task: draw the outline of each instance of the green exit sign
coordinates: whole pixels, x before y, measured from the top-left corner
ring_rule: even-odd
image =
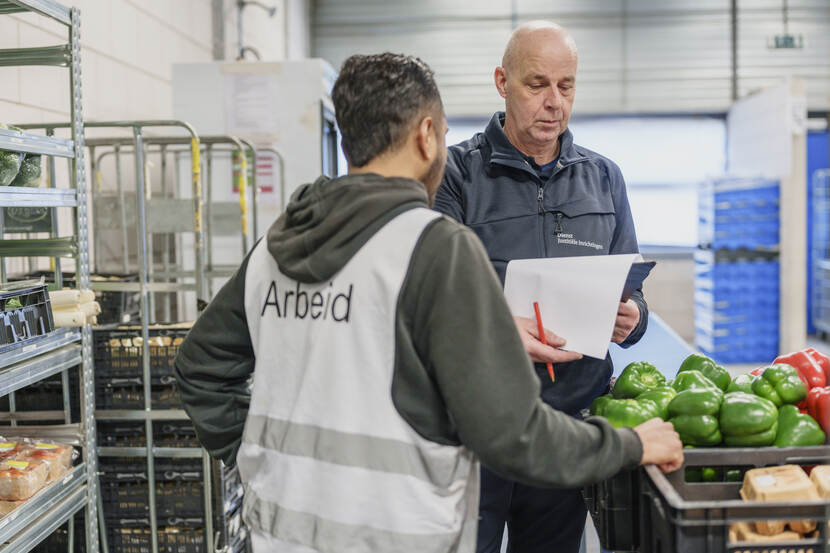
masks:
[[[779,34],[769,38],[768,41],[768,49],[802,49],[804,46],[804,42],[803,35],[783,34]]]

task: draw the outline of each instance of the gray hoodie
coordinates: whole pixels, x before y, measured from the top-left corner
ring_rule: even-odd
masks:
[[[539,399],[539,381],[521,342],[503,296],[500,282],[478,238],[470,230],[443,215],[428,225],[416,245],[398,301],[396,317],[395,365],[391,393],[395,408],[420,436],[440,444],[467,446],[489,468],[507,478],[539,486],[572,487],[608,478],[623,468],[635,466],[642,457],[642,444],[631,429],[616,430],[602,418],[591,417],[583,422],[550,408]],[[428,207],[424,185],[414,180],[357,173],[331,180],[324,177],[297,190],[286,210],[267,232],[267,247],[283,274],[302,283],[318,283],[333,277],[377,231],[398,214],[416,207]],[[184,407],[194,422],[201,444],[213,455],[233,465],[239,447],[248,410],[249,388],[255,355],[248,332],[244,305],[247,258],[193,326],[176,359],[175,370]]]

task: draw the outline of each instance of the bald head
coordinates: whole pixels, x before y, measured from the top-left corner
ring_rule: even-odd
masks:
[[[502,61],[502,66],[507,72],[516,67],[517,63],[533,50],[537,50],[541,47],[560,49],[572,55],[574,60],[578,59],[576,43],[568,32],[558,24],[543,20],[534,20],[526,23],[516,28],[511,35],[505,49]]]

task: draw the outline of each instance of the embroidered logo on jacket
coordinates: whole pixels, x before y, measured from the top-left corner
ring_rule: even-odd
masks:
[[[595,242],[575,239],[573,234],[560,233],[555,235],[557,240],[557,244],[563,244],[586,247],[592,248],[598,250],[602,250],[603,246]]]

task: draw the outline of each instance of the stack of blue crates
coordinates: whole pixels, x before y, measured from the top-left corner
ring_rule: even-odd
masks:
[[[778,355],[779,333],[779,279],[780,267],[777,250],[779,239],[779,188],[777,182],[767,180],[723,179],[709,183],[701,189],[699,196],[699,248],[695,254],[695,323],[696,345],[703,353],[722,363],[769,363]]]
[[[769,250],[777,248],[779,241],[779,205],[780,193],[777,181],[740,179],[730,179],[707,183],[700,191],[698,198],[699,225],[698,242],[701,247],[714,250],[729,249]]]

